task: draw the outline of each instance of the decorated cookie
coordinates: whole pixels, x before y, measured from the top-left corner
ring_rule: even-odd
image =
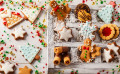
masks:
[[[76,18],[79,19],[80,22],[84,22],[85,24],[86,21],[90,21],[92,18],[90,12],[90,7],[89,9],[88,5],[84,4],[81,3],[80,5],[79,3],[75,9],[74,13]]]
[[[104,49],[104,53],[103,53],[105,61],[108,62],[110,62],[114,60],[114,55],[112,55],[112,53],[113,51],[109,49]]]
[[[66,17],[67,19],[69,12],[70,14],[71,8],[68,7],[68,4],[65,5],[61,4],[63,5],[58,5],[56,1],[54,0],[50,2],[50,5],[52,9],[51,14],[52,15],[56,16],[58,20],[63,21],[65,20]]]
[[[120,55],[120,46],[119,46],[114,42],[112,43],[108,43],[107,47],[109,48],[107,49],[111,49],[117,56]]]
[[[63,29],[58,32],[59,34],[59,38],[64,40],[66,41],[70,40],[68,39],[73,37],[72,34],[72,30],[70,29],[68,29],[64,27]]]
[[[3,20],[4,21],[3,24],[9,28],[11,28],[18,24],[19,23],[23,20],[22,15],[21,17],[20,13],[12,12],[9,10],[4,10],[6,11],[2,11],[0,15],[0,16]]]
[[[91,57],[94,59],[98,56],[102,55],[101,54],[100,49],[101,51],[101,47],[97,47],[96,45],[93,46],[94,50],[93,48],[94,52],[91,53]]]
[[[88,13],[90,13],[90,9],[88,5],[81,3],[82,4],[78,4],[77,7],[76,7],[74,12],[76,13],[74,14],[77,14],[79,10],[84,10]]]
[[[0,73],[9,74],[11,73],[12,74],[14,73],[14,69],[15,65],[13,64],[9,64],[11,63],[7,62],[3,64],[1,64]]]
[[[111,5],[105,5],[107,6],[98,11],[98,17],[100,17],[105,23],[110,24],[112,21],[112,17],[113,15],[112,14],[114,10],[113,6]]]
[[[88,38],[84,40],[84,45],[78,47],[79,51],[81,51],[80,59],[83,61],[88,62],[88,63],[92,61],[93,58],[94,60],[96,56],[100,56],[100,52],[101,48],[96,46],[97,45],[91,46],[92,41]]]
[[[59,23],[56,23],[56,25],[54,31],[58,32],[58,31],[62,30],[63,27],[65,27],[65,23],[63,22]]]
[[[85,23],[87,21],[91,21],[92,18],[90,13],[88,13],[84,10],[79,10],[81,11],[78,11],[77,17],[78,15],[77,19],[78,17],[79,21]]]
[[[104,40],[109,40],[117,38],[119,34],[119,28],[114,24],[106,24],[102,26],[101,27],[99,31],[100,37]]]
[[[97,26],[96,25],[92,25],[91,23],[87,21],[86,24],[82,24],[78,27],[80,27],[80,31],[79,32],[83,37],[83,39],[90,38],[92,40],[96,39],[95,38],[95,36],[94,32],[97,31]]]
[[[40,50],[38,49],[32,48],[34,47],[26,46],[22,46],[18,49],[22,52],[22,54],[29,63],[32,63],[34,59],[39,60],[40,57],[37,56],[40,56],[36,54],[38,54]]]
[[[19,68],[19,74],[31,74],[32,69],[30,69],[26,66],[23,68]]]
[[[0,6],[4,3],[3,0],[0,0]]]
[[[16,29],[15,30],[15,31],[11,33],[14,37],[16,39],[14,40],[24,39],[24,37],[27,33],[27,32],[23,30],[25,29],[20,28]]]
[[[31,23],[35,23],[34,22],[38,16],[41,10],[39,9],[34,8],[28,9],[30,8],[26,8],[21,11],[23,14],[25,19],[28,19]]]

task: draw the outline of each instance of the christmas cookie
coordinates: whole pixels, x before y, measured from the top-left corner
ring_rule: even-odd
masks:
[[[41,59],[40,58],[39,55],[36,54],[38,54],[40,50],[38,49],[32,48],[34,47],[26,46],[22,46],[18,49],[22,52],[22,54],[29,63],[32,63],[34,59],[37,60]]]
[[[94,40],[95,39],[95,35],[94,32],[97,31],[97,26],[96,25],[92,25],[90,22],[86,21],[86,24],[83,24],[79,25],[80,29],[79,33],[83,36],[83,39],[90,38],[88,39]]]
[[[119,28],[114,24],[106,24],[102,26],[101,27],[99,31],[100,37],[104,40],[109,40],[117,38],[119,34]]]
[[[58,31],[59,35],[59,38],[64,40],[66,41],[70,40],[68,39],[73,37],[72,34],[72,30],[70,29],[68,29],[64,27],[62,30]]]
[[[32,8],[30,9],[26,8],[21,11],[23,13],[24,17],[24,19],[28,19],[31,23],[35,23],[34,22],[38,16],[41,10],[40,9]]]
[[[107,49],[111,49],[117,56],[120,55],[120,46],[119,46],[114,42],[112,43],[108,43],[107,47],[109,48]]]
[[[62,30],[63,27],[65,27],[65,23],[64,22],[58,23],[57,21],[54,31],[58,32],[58,31]]]
[[[88,63],[92,61],[93,58],[94,60],[96,56],[100,56],[100,52],[101,48],[96,46],[97,45],[91,46],[92,41],[88,38],[84,40],[84,45],[78,47],[79,51],[81,51],[80,59],[83,61],[88,62]]]
[[[93,48],[94,52],[91,53],[91,57],[94,59],[98,56],[102,55],[101,54],[100,49],[101,51],[101,47],[97,47],[96,45],[93,46],[94,50]]]
[[[84,10],[80,10],[77,15],[79,17],[76,17],[80,20],[78,21],[85,23],[87,21],[91,21],[92,18],[90,13],[88,13]]]
[[[119,29],[117,25],[113,24],[108,24],[111,25],[113,28],[114,26],[115,31],[115,35],[114,35],[113,39],[117,38],[119,34]]]
[[[52,15],[56,16],[58,20],[63,21],[65,20],[66,17],[67,19],[69,12],[70,14],[71,8],[68,7],[68,4],[64,5],[63,4],[59,5],[57,3],[55,0],[51,1],[50,0],[50,5],[52,9],[51,14]]]
[[[112,55],[112,53],[113,51],[109,49],[104,49],[104,51],[103,55],[106,62],[110,62],[114,60],[114,55]]]
[[[3,0],[0,0],[0,6],[4,3]]]
[[[90,12],[90,7],[89,9],[88,5],[84,4],[81,4],[77,5],[77,7],[75,9],[74,13],[76,18],[79,19],[80,22],[84,22],[85,24],[86,21],[90,21],[92,18]]]
[[[107,6],[98,11],[98,15],[97,13],[98,17],[100,17],[105,23],[110,24],[112,22],[112,18],[113,14],[112,14],[114,10],[113,6],[111,5],[105,5]]]
[[[25,29],[20,28],[16,29],[15,30],[15,31],[11,33],[14,37],[16,39],[14,40],[24,39],[24,37],[27,33],[27,32],[23,30]]]
[[[4,10],[6,11],[2,11],[0,15],[1,19],[2,18],[4,22],[3,24],[9,28],[11,28],[18,24],[19,23],[23,20],[22,15],[21,17],[20,13],[12,12],[9,10]]]
[[[19,74],[31,74],[32,69],[30,69],[26,66],[23,68],[19,68]]]
[[[3,64],[1,64],[0,73],[5,74],[13,74],[14,73],[14,69],[15,65],[13,64],[9,64],[11,63],[7,62]]]

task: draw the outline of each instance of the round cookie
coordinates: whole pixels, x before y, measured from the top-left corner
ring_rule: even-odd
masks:
[[[88,5],[84,4],[80,3],[82,4],[77,5],[77,7],[75,9],[74,13],[76,18],[77,18],[81,21],[85,23],[86,21],[91,20],[91,18],[90,9]],[[80,19],[83,18],[82,20]]]
[[[85,10],[82,10],[78,11],[77,17],[78,15],[77,19],[78,18],[80,22],[84,22],[85,23],[87,21],[92,20],[91,14],[86,12]]]
[[[118,29],[117,25],[113,24],[108,24],[112,26],[113,26],[115,30],[115,34],[113,38],[114,38],[114,39],[118,37],[119,33],[119,27]]]
[[[99,31],[100,37],[104,40],[109,40],[113,38],[115,34],[115,30],[114,27],[113,27],[110,25],[105,24],[105,25],[102,26]]]
[[[80,10],[84,10],[88,13],[90,13],[90,9],[88,5],[81,3],[82,4],[78,4],[77,7],[76,7],[74,12],[76,13]]]

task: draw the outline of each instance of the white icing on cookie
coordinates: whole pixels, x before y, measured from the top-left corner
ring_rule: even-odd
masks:
[[[116,44],[112,43],[111,45],[107,45],[108,49],[112,49],[115,53],[117,55],[119,55],[118,51],[119,49],[120,48],[114,45]]]
[[[104,53],[103,54],[106,62],[110,62],[108,61],[112,58],[110,54],[110,50],[108,50],[104,49]]]
[[[65,39],[63,40],[68,41],[68,39],[72,37],[72,30],[71,29],[63,28],[60,32],[59,30],[60,39]]]
[[[6,11],[2,11],[0,15],[1,19],[2,18],[12,17],[10,16],[12,15],[10,10],[4,10]],[[6,12],[6,13],[5,14],[5,12]]]
[[[4,63],[6,64],[1,64],[2,68],[0,68],[0,71],[4,71],[5,74],[9,74],[7,73],[12,72],[15,71],[13,69],[14,65],[9,63],[9,62]]]
[[[57,23],[55,29],[54,30],[58,32],[60,29],[61,31],[64,26],[65,28],[65,26],[64,22],[60,23]]]
[[[22,11],[24,14],[25,15],[26,15],[29,20],[33,23],[39,14],[40,13],[40,9],[38,10],[35,8],[30,9],[26,8],[27,9],[23,9]]]
[[[28,46],[21,46],[19,50],[22,51],[22,55],[24,55],[25,59],[26,59],[31,63],[34,59],[37,54],[38,54],[39,50],[40,49],[36,49],[32,47]]]
[[[24,34],[27,32],[25,31],[21,28],[17,28],[19,29],[15,29],[15,30],[12,34],[16,35],[15,36],[15,38],[22,37],[24,37]]]
[[[82,24],[79,26],[81,30],[79,32],[83,37],[83,39],[90,38],[92,41],[95,37],[96,36],[92,33],[97,30],[97,26],[93,25],[91,27],[91,23],[87,21],[86,20],[86,24],[82,25]]]

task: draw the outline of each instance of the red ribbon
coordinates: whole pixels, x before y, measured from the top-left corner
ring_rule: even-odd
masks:
[[[55,13],[59,8],[59,6],[56,6],[56,8],[54,8]]]

